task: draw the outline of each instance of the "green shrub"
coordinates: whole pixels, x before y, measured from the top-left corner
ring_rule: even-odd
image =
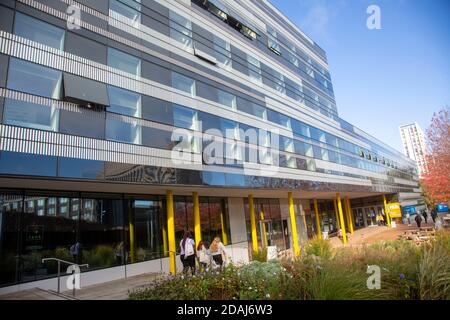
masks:
[[[420,295],[420,299],[427,300],[446,300],[450,299],[450,257],[448,249],[444,243],[440,242],[430,247],[424,247],[419,265],[418,266],[418,283]]]
[[[88,263],[90,268],[103,267],[109,267],[114,266],[116,262],[115,251],[112,247],[105,245],[100,245],[90,250],[82,250],[82,257],[83,263]]]
[[[257,252],[253,252],[252,256],[252,260],[254,261],[265,262],[267,261],[267,248],[263,248],[265,249],[261,249]]]
[[[198,276],[185,278],[180,276],[159,281],[149,288],[129,294],[131,299],[246,299],[251,300],[274,299],[316,300],[381,299],[395,300],[410,299],[450,299],[450,256],[449,252],[450,235],[441,233],[432,244],[418,246],[409,241],[383,241],[370,246],[341,248],[333,250],[328,241],[313,239],[306,244],[299,259],[265,262],[255,260],[248,264],[240,267],[229,266],[221,273],[211,272]],[[367,267],[376,264],[381,270],[381,288],[377,290],[367,289]]]
[[[303,252],[305,255],[318,257],[322,259],[330,259],[332,256],[332,251],[333,253],[332,247],[329,241],[327,240],[317,238],[313,238],[306,243],[304,247]]]

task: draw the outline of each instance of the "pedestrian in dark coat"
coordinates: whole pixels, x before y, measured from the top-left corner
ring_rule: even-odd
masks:
[[[419,229],[421,227],[421,223],[422,219],[419,214],[416,214],[415,219],[416,222]]]
[[[425,223],[427,223],[428,214],[427,214],[426,210],[423,210],[422,212],[423,218],[424,216]]]

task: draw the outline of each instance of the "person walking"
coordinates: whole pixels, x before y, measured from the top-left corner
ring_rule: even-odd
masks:
[[[216,237],[211,244],[210,248],[210,252],[212,256],[214,263],[219,266],[222,271],[224,260],[228,259],[227,258],[227,254],[224,246],[219,237]]]
[[[426,210],[422,210],[422,214],[424,218],[425,222],[426,224],[427,222],[428,215],[426,211]]]
[[[195,241],[192,239],[191,234],[189,231],[185,231],[183,238],[180,242],[180,258],[182,262],[183,266],[183,272],[186,276],[189,269],[190,269],[192,275],[195,275],[195,260],[196,254],[195,245]]]
[[[437,213],[436,209],[433,208],[431,211],[431,216],[434,224],[435,222],[436,224]]]
[[[81,244],[79,241],[75,241],[77,242],[71,246],[69,251],[73,258],[73,259],[76,264],[81,264],[82,258],[82,249]]]
[[[208,270],[208,266],[210,262],[210,258],[207,251],[206,247],[203,241],[201,240],[198,245],[197,248],[197,256],[199,263],[201,273],[202,272],[204,272]]]
[[[421,223],[422,219],[418,213],[417,213],[415,217],[415,220],[418,227],[419,228],[421,227]]]
[[[411,221],[410,214],[408,211],[406,214],[406,221],[408,222],[408,226],[411,226]]]

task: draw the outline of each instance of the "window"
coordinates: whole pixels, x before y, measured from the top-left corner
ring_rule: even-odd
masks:
[[[137,144],[141,144],[141,128],[137,123],[137,121],[132,119],[121,120],[116,116],[107,113],[106,132],[106,138],[110,140],[120,141]],[[141,95],[122,89],[110,86],[108,86],[108,92],[110,103],[109,111],[133,117],[140,117],[141,113]]]
[[[278,112],[267,109],[268,120],[272,122],[280,125],[285,127],[289,129],[291,128],[291,120],[288,116],[281,114]]]
[[[277,34],[275,30],[272,27],[268,26],[267,25],[268,39],[268,46],[270,50],[271,50],[278,55],[281,55],[281,51],[280,46],[277,40]]]
[[[222,132],[224,137],[234,141],[227,141],[225,144],[225,148],[224,153],[225,157],[229,159],[242,160],[242,150],[237,143],[237,141],[239,138],[239,128],[237,123],[233,121],[221,118],[220,121],[220,128]]]
[[[298,135],[300,135],[306,137],[310,137],[310,127],[307,125],[297,120],[293,119],[292,122],[293,132]]]
[[[14,34],[43,44],[60,50],[64,50],[64,37],[65,33],[64,30],[42,21],[23,14],[19,12],[16,12],[15,22],[14,29]]]
[[[237,110],[250,114],[262,119],[267,119],[267,112],[266,108],[263,107],[247,100],[241,99],[240,98],[237,106]]]
[[[193,130],[198,130],[198,116],[196,111],[179,105],[174,105],[173,110],[174,126],[179,127],[186,129]],[[188,132],[186,137],[184,134],[180,137],[183,141],[187,141],[188,145],[188,149],[184,148],[182,149],[186,151],[199,152],[200,150],[200,142],[198,137],[194,137],[193,132]]]
[[[170,26],[170,37],[181,44],[184,49],[190,51],[193,49],[192,32],[192,26],[191,21],[172,11],[169,12]]]
[[[285,84],[284,81],[284,76],[280,73],[279,72],[272,69],[272,75],[274,83],[275,84],[274,89],[283,94],[286,94]]]
[[[59,110],[54,107],[36,104],[17,100],[7,99],[5,103],[4,120],[5,124],[38,129],[42,130],[57,131],[58,129],[58,120]]]
[[[9,68],[7,86],[10,89],[29,93],[54,99],[61,99],[61,94],[62,72],[45,67],[39,65],[14,58],[11,58]]]
[[[290,152],[295,152],[294,147],[294,141],[293,139],[282,136],[281,135],[281,140],[280,145],[281,143],[281,148],[283,151]]]
[[[141,20],[141,12],[140,14],[141,9],[140,0],[110,0],[110,16],[118,20],[123,21],[132,26],[138,28],[140,24]]]
[[[298,68],[299,67],[299,63],[298,58],[294,55],[296,54],[290,53],[289,54],[289,61],[293,64]]]
[[[248,55],[247,56],[248,68],[249,72],[249,76],[252,81],[261,83],[262,81],[261,70],[260,61],[252,56]]]
[[[196,130],[197,128],[197,113],[195,110],[191,109],[178,105],[174,105],[173,110],[174,126],[175,126],[187,129]]]
[[[141,60],[138,58],[120,51],[112,48],[108,48],[108,66],[118,69],[124,72],[129,73],[136,76],[141,76]]]
[[[248,27],[244,25],[241,25],[241,29],[240,30],[242,34],[252,40],[256,39],[257,35],[255,31]]]
[[[52,156],[48,156],[33,154],[13,152],[2,151],[0,159],[0,173],[5,174],[30,175],[39,176],[56,176],[57,162],[57,157]]]
[[[172,87],[187,93],[191,95],[191,97],[195,97],[196,93],[195,80],[181,74],[174,72],[172,72]]]
[[[208,3],[208,11],[209,11],[219,18],[224,21],[226,21],[228,17],[228,10],[220,1],[216,0],[209,0]]]
[[[236,109],[236,98],[234,95],[224,91],[218,89],[218,103],[220,103],[220,104],[231,108],[232,109]]]
[[[225,67],[228,68],[232,68],[231,49],[230,43],[214,35],[213,39],[213,43],[217,61]]]
[[[130,143],[137,144],[141,144],[141,128],[135,119],[121,119],[115,115],[107,112],[106,121],[106,139],[109,140]]]
[[[135,117],[141,117],[141,95],[127,90],[111,86],[108,86],[108,92],[110,104],[108,111],[130,116]]]
[[[311,134],[311,138],[318,141],[326,143],[325,134],[326,133],[321,130],[316,128],[311,127],[310,130]]]

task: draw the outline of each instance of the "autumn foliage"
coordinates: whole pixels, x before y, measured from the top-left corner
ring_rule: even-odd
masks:
[[[430,126],[427,130],[427,171],[422,177],[422,183],[428,195],[434,203],[442,202],[446,202],[450,200],[450,107],[445,107],[445,108],[434,114]]]

